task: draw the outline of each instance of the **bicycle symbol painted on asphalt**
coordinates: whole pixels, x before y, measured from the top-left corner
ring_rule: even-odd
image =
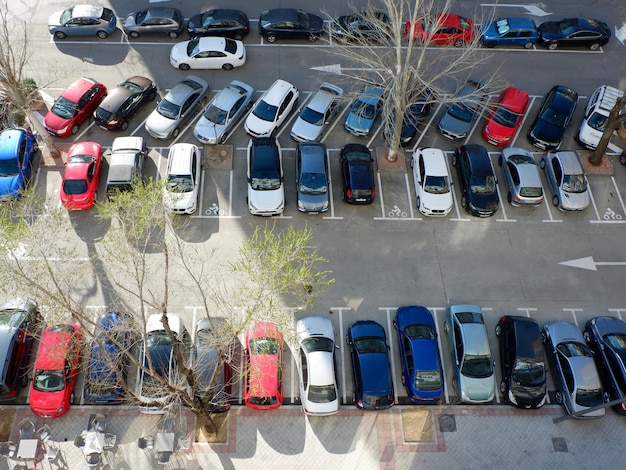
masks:
[[[394,205],[392,209],[388,212],[388,217],[392,218],[397,217],[405,218],[407,217],[407,213],[403,211],[396,205]]]
[[[622,215],[617,213],[610,208],[607,208],[604,214],[603,215],[603,219],[606,220],[620,220],[622,219]]]
[[[220,216],[225,214],[225,210],[219,209],[219,207],[216,203],[212,203],[206,211],[205,210],[206,215],[220,215]]]

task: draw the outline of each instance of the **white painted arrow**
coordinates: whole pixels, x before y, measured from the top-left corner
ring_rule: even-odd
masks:
[[[530,15],[541,17],[551,15],[552,13],[545,12],[544,10],[539,7],[535,5],[508,4],[481,4],[481,6],[488,7],[512,7],[521,8],[527,10]]]
[[[380,71],[385,69],[378,69],[369,67],[359,68],[352,68],[342,67],[341,64],[332,64],[330,65],[322,66],[310,67],[310,70],[313,70],[325,72],[338,74],[342,74],[347,71]]]
[[[615,37],[619,40],[622,45],[624,45],[626,38],[626,23],[622,23],[624,24],[618,29],[616,25],[615,28]]]
[[[576,259],[562,262],[558,263],[561,265],[583,269],[597,271],[597,266],[626,266],[626,262],[598,262],[594,261],[593,256]]]

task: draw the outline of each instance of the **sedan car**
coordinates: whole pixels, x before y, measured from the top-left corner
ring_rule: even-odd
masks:
[[[407,21],[405,27],[405,32],[407,37],[425,44],[452,45],[459,47],[472,41],[474,36],[474,26],[473,21],[455,14],[439,13],[435,15],[431,15],[411,21]]]
[[[605,408],[585,413],[588,408],[599,406],[604,403],[603,391],[591,351],[584,341],[582,334],[576,325],[563,321],[547,322],[542,329],[541,338],[544,343],[553,379],[557,387],[555,398],[556,402],[563,405],[565,412],[578,418],[598,418],[605,415]]]
[[[557,85],[552,88],[545,97],[528,134],[529,141],[535,146],[543,150],[548,150],[556,148],[561,144],[566,129],[570,123],[575,110],[578,99],[578,93],[574,90],[565,86]]]
[[[168,139],[171,137],[175,138],[179,135],[181,127],[195,114],[202,101],[209,92],[209,86],[206,81],[196,76],[189,75],[171,89],[145,121],[145,129],[152,136],[159,139]]]
[[[192,366],[195,374],[197,395],[207,410],[212,413],[229,411],[230,407],[231,389],[231,370],[229,364],[225,358],[229,355],[219,344],[212,326],[212,322],[207,318],[202,318],[197,322],[194,338],[194,345],[192,361]]]
[[[269,137],[273,135],[295,107],[299,96],[299,90],[292,84],[282,79],[278,79],[266,90],[255,104],[250,113],[247,117],[244,126],[246,132],[254,137]]]
[[[433,148],[425,148],[414,151],[412,156],[411,165],[413,172],[414,183],[416,190],[416,204],[420,213],[429,216],[445,216],[452,210],[453,200],[451,189],[452,182],[450,176],[446,159],[442,150]]]
[[[211,145],[221,144],[225,142],[245,112],[249,110],[252,105],[252,98],[255,90],[252,87],[241,81],[233,80],[222,90],[215,96],[207,106],[203,114],[197,122],[194,128],[194,135],[201,143]]]
[[[384,328],[375,321],[362,320],[354,323],[347,329],[346,340],[351,357],[354,390],[353,394],[354,404],[359,408],[366,410],[378,410],[390,408],[394,404],[395,398],[389,358],[389,349]]]
[[[369,149],[364,145],[356,143],[351,143],[343,146],[340,152],[340,158],[342,174],[343,193],[342,193],[344,201],[351,204],[372,204],[375,198],[374,163]]]
[[[243,386],[244,405],[252,409],[263,410],[276,409],[282,405],[284,393],[283,388],[283,354],[284,346],[282,334],[273,322],[255,322],[246,333],[245,340],[245,364]]]
[[[467,403],[490,403],[495,397],[495,376],[493,366],[494,365],[489,345],[481,307],[474,305],[451,305],[448,310],[449,317],[444,325],[444,329],[449,336],[454,370],[456,388],[462,402]]]
[[[208,36],[213,36],[226,37],[237,40],[242,40],[249,32],[249,20],[246,14],[240,10],[232,9],[212,9],[190,17],[187,24],[187,28],[189,35],[193,38]]]
[[[284,187],[283,181],[284,177],[282,163],[282,150],[277,138],[254,138],[249,141],[247,155],[247,171],[248,193],[247,200],[250,213],[254,215],[267,216],[279,215],[283,212],[285,204]]]
[[[6,128],[0,134],[0,202],[20,198],[27,185],[31,178],[34,157],[38,149],[37,139],[30,129],[17,127],[15,128]]]
[[[325,34],[324,26],[324,22],[322,18],[314,14],[306,12],[300,9],[286,8],[265,10],[260,14],[259,21],[259,32],[268,42],[272,43],[279,39],[307,39],[311,42],[315,41]]]
[[[60,138],[66,138],[77,133],[79,129],[80,124],[90,117],[107,94],[107,89],[104,85],[89,78],[80,78],[69,86],[54,103],[52,107],[45,116],[44,121],[44,126],[49,133]]]
[[[102,165],[102,150],[101,145],[95,142],[78,142],[71,147],[68,152],[65,164],[65,169],[61,186],[59,193],[61,202],[66,209],[71,210],[88,210],[93,206],[96,200]]]
[[[444,388],[444,376],[441,363],[435,323],[431,313],[427,308],[419,306],[407,306],[397,309],[393,323],[398,335],[399,352],[402,371],[401,379],[410,400],[419,403],[438,403],[443,396]]]
[[[177,38],[185,28],[185,22],[181,11],[175,8],[165,7],[151,7],[128,14],[123,23],[123,29],[126,34],[133,38],[138,38],[143,35],[167,35],[173,39]]]
[[[611,36],[611,31],[606,23],[598,20],[585,18],[568,18],[558,21],[551,21],[540,24],[538,28],[538,42],[545,47],[551,50],[561,47],[587,47],[592,50],[597,50],[599,47],[607,44]]]
[[[29,395],[30,407],[34,414],[42,418],[57,418],[68,412],[74,400],[74,391],[81,365],[81,355],[83,334],[78,324],[54,324],[46,327],[43,333],[39,350],[34,368],[33,377]]]
[[[488,142],[497,146],[503,146],[509,144],[521,125],[529,103],[529,97],[528,93],[520,89],[512,87],[508,87],[502,91],[492,109],[482,131],[483,138]]]
[[[316,316],[310,316],[298,320],[296,324],[297,346],[295,356],[300,382],[300,397],[303,409],[307,415],[318,416],[325,416],[334,414],[339,411],[339,392],[336,378],[335,357],[336,346],[334,340],[334,334],[331,321],[327,318]]]
[[[329,83],[323,83],[318,91],[311,99],[293,124],[291,132],[291,137],[298,142],[315,141],[319,141],[324,131],[330,124],[333,118],[339,110],[343,91],[341,88]]]
[[[370,134],[376,118],[383,105],[384,88],[377,86],[368,84],[361,91],[351,106],[344,124],[344,129],[351,134],[358,137],[366,137]]]
[[[537,205],[542,203],[544,199],[544,195],[538,166],[534,158],[530,152],[524,149],[516,147],[510,147],[502,150],[498,162],[501,167],[507,187],[508,187],[507,200],[512,206],[531,205]]]
[[[330,202],[329,187],[330,181],[328,163],[327,150],[325,145],[317,142],[300,143],[296,146],[295,169],[295,175],[297,207],[299,211],[311,214],[321,213],[327,211]]]
[[[509,403],[520,408],[538,408],[544,405],[547,397],[546,386],[546,369],[541,344],[539,324],[534,319],[520,316],[502,316],[495,328],[495,333],[499,340],[500,360],[502,379],[500,383],[500,391]]]
[[[438,130],[442,136],[450,140],[457,141],[466,138],[471,128],[473,123],[477,118],[481,107],[486,98],[483,84],[474,80],[467,80],[458,93],[455,101],[447,107],[446,111],[438,123]]]
[[[497,212],[499,204],[499,198],[497,190],[497,180],[488,153],[484,147],[474,144],[459,146],[455,151],[451,164],[457,168],[458,175],[459,191],[461,195],[461,206],[471,214],[478,217],[487,217],[492,216]]]
[[[202,160],[199,149],[196,145],[188,143],[178,143],[171,146],[168,155],[168,160],[164,186],[163,187],[163,203],[166,208],[173,213],[178,214],[193,214],[196,210],[202,172],[201,168]]]
[[[174,67],[184,71],[191,69],[220,69],[228,71],[244,65],[246,61],[246,52],[243,42],[229,38],[213,37],[200,37],[191,40],[175,44],[170,51],[170,64]]]
[[[345,40],[363,40],[375,42],[384,42],[389,36],[389,32],[391,29],[391,24],[388,14],[382,11],[362,11],[340,16],[335,19],[331,26],[331,30],[334,37]]]
[[[157,95],[157,86],[153,81],[145,77],[139,76],[133,76],[113,88],[100,104],[93,114],[94,120],[98,126],[106,130],[126,131],[129,125],[130,119],[148,102],[154,101]]]
[[[84,36],[97,35],[100,39],[105,39],[116,30],[117,19],[113,11],[109,8],[96,5],[77,5],[71,6],[64,10],[57,11],[51,15],[48,21],[48,29],[55,39],[63,39],[69,36]]]
[[[552,203],[562,211],[578,211],[585,210],[590,204],[591,200],[587,181],[583,167],[577,154],[572,151],[548,151],[540,162],[540,167],[544,169],[548,185],[553,195]]]
[[[616,317],[600,316],[587,321],[583,334],[586,343],[591,349],[604,390],[608,393],[610,401],[625,400],[612,408],[621,415],[626,415],[626,323]]]
[[[507,18],[501,18],[487,23],[483,26],[480,39],[483,46],[487,47],[502,46],[522,46],[527,49],[531,49],[537,41],[538,34],[536,24],[532,18],[518,17],[511,17]]]

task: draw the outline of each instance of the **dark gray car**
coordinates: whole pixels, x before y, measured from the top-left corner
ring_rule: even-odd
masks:
[[[184,18],[180,10],[174,8],[164,7],[151,7],[128,14],[123,23],[123,29],[126,34],[133,38],[137,38],[143,35],[167,35],[173,39],[177,38],[182,32],[185,26]]]
[[[299,143],[296,148],[296,176],[297,207],[301,212],[310,213],[318,213],[325,212],[329,206],[329,176],[327,156],[327,151],[325,145],[317,142],[307,142],[305,143]]]
[[[197,394],[206,409],[212,412],[226,412],[230,407],[230,368],[218,349],[219,342],[211,326],[211,321],[207,318],[201,318],[196,325],[192,365],[196,378]]]
[[[472,80],[467,80],[463,87],[459,92],[457,97],[457,101],[449,105],[445,113],[439,122],[438,129],[442,136],[448,139],[455,141],[462,140],[467,136],[472,124],[479,115],[480,108],[486,97],[483,92],[484,86],[482,83]]]

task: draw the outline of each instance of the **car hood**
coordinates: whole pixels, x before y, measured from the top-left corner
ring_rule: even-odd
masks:
[[[172,129],[176,125],[178,121],[176,120],[170,119],[160,114],[155,109],[148,117],[145,123],[145,127],[150,129],[156,133],[165,133]]]
[[[282,183],[279,189],[273,190],[253,190],[248,184],[248,197],[251,205],[253,205],[258,211],[265,212],[275,211],[284,204],[284,188]]]
[[[41,392],[31,388],[29,399],[31,409],[39,415],[55,415],[63,405],[64,402],[65,390],[54,392]]]
[[[163,200],[165,207],[171,210],[184,210],[189,208],[192,206],[195,199],[195,192],[191,191],[183,193],[175,193],[168,191],[164,188],[163,195]]]
[[[469,122],[463,121],[454,117],[447,111],[442,117],[439,123],[439,127],[451,133],[459,135],[467,133],[471,126],[473,121]]]
[[[263,120],[251,113],[248,116],[245,122],[245,127],[253,132],[256,137],[270,136],[275,126],[275,122],[273,120],[272,122]]]
[[[221,136],[226,130],[226,125],[216,124],[210,121],[203,116],[202,116],[196,124],[194,129],[194,133],[199,136],[210,144],[216,144]]]
[[[303,209],[309,212],[317,212],[325,210],[328,208],[328,202],[329,200],[328,193],[320,194],[308,194],[302,193],[298,190],[298,200]]]
[[[374,395],[387,395],[392,393],[392,387],[388,372],[389,366],[386,354],[380,353],[368,353],[361,355],[361,362],[362,378],[363,390],[365,394]]]
[[[370,130],[373,125],[374,119],[370,119],[351,113],[347,116],[345,124],[349,127],[353,129],[362,131],[366,131]]]
[[[565,129],[561,127],[555,126],[543,120],[541,120],[533,127],[532,132],[535,137],[543,141],[551,143],[556,143],[560,142],[563,138],[565,131]]]
[[[497,209],[499,201],[497,191],[489,194],[475,194],[468,190],[468,201],[475,207],[480,210],[484,210],[491,211]]]
[[[291,133],[293,135],[297,135],[300,139],[304,139],[308,141],[315,141],[318,139],[322,129],[322,126],[313,125],[298,117],[292,128]]]
[[[55,12],[49,17],[48,24],[49,27],[56,27],[61,26],[61,21],[60,21],[62,13],[64,12],[64,10],[60,10]]]
[[[485,129],[491,137],[497,140],[501,141],[506,139],[511,138],[515,131],[515,129],[498,123],[494,121],[489,121]]]
[[[49,129],[53,130],[58,131],[68,126],[72,122],[68,119],[63,118],[57,115],[50,111],[45,115],[44,122],[44,126]]]
[[[494,396],[495,383],[494,374],[486,378],[475,378],[464,376],[463,374],[459,374],[459,392],[465,395],[468,400],[474,402],[488,402],[493,400]]]
[[[173,45],[170,52],[170,57],[176,61],[185,60],[190,58],[187,54],[187,46],[190,41],[183,41],[185,42],[180,42]]]
[[[560,189],[559,191],[560,193],[561,204],[564,209],[569,210],[582,210],[587,208],[590,204],[590,196],[588,190],[581,193],[574,193],[566,192]]]
[[[450,209],[453,203],[452,192],[448,191],[447,193],[439,194],[435,194],[422,191],[421,194],[422,204],[429,209],[440,210],[446,211]]]
[[[524,386],[511,380],[510,391],[515,397],[519,405],[523,406],[524,405],[536,406],[543,401],[546,394],[546,386],[545,381],[542,385],[534,386]]]

